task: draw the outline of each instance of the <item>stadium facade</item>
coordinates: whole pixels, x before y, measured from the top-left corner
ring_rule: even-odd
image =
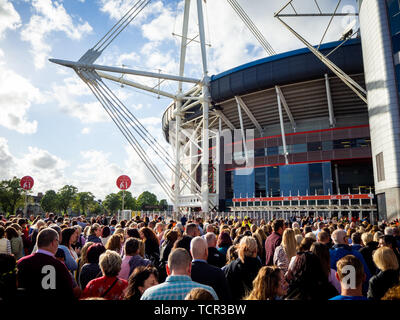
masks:
[[[219,209],[234,210],[236,206],[272,208],[278,202],[297,208],[303,204],[309,205],[322,203],[330,206],[347,204],[350,211],[360,209],[365,205],[372,211],[378,209],[379,218],[391,219],[400,217],[400,141],[399,137],[400,121],[398,93],[400,89],[400,24],[400,10],[398,1],[359,0],[359,10],[361,38],[351,39],[338,47],[341,42],[325,43],[319,50],[361,86],[367,89],[368,105],[315,56],[307,49],[300,49],[251,62],[211,77],[210,91],[211,99],[210,112],[217,112],[222,120],[217,131],[229,131],[254,129],[254,137],[245,137],[247,149],[233,154],[233,163],[221,161],[215,164],[210,159],[209,188],[219,199]],[[218,142],[210,140],[210,145],[219,150],[220,156],[230,153],[233,145],[243,140],[240,136],[233,140],[223,138]],[[164,134],[168,142],[173,143],[170,138],[174,107],[172,103],[163,114],[163,126]],[[193,120],[201,116],[201,109],[198,105],[184,115],[182,122],[197,124]],[[195,179],[200,183],[201,171],[199,166]],[[245,155],[251,159],[251,164],[242,161]],[[359,207],[351,207],[355,200]],[[335,208],[343,211],[343,205]]]

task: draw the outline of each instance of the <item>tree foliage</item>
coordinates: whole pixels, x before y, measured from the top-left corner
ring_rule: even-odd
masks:
[[[137,207],[142,210],[146,206],[153,206],[158,205],[158,203],[157,196],[154,194],[148,191],[144,191],[137,199]]]
[[[104,201],[103,203],[104,207],[108,209],[111,213],[115,213],[122,205],[122,200],[119,196],[119,195],[115,193],[111,193],[106,196]]]
[[[11,214],[15,214],[16,208],[19,203],[23,203],[24,199],[25,192],[20,186],[20,179],[16,177],[12,177],[14,178],[10,180],[4,180],[0,182],[0,203],[3,211]]]
[[[59,203],[57,193],[53,190],[49,190],[47,191],[46,191],[40,203],[42,209],[46,212],[55,212],[57,211],[59,207]]]
[[[62,213],[67,213],[68,207],[69,209],[72,204],[72,203],[75,199],[78,190],[75,186],[69,185],[65,185],[65,186],[61,188],[57,194],[59,203],[59,208],[64,212]]]

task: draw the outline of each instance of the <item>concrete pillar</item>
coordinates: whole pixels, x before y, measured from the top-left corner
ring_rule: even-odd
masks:
[[[398,56],[399,52],[393,52],[391,33],[386,2],[382,0],[359,0],[359,15],[361,36],[368,104],[372,155],[375,185],[375,192],[380,200],[386,203],[379,208],[379,218],[391,220],[400,217],[400,128],[400,116],[397,84],[395,70],[395,65],[400,63],[394,56]],[[378,169],[382,174],[378,174]]]

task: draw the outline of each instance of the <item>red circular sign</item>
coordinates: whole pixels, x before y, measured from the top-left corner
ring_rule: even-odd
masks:
[[[34,183],[34,181],[32,177],[28,176],[24,176],[20,181],[20,186],[25,190],[29,190],[33,187]]]
[[[125,175],[120,175],[122,176],[119,176],[116,183],[118,188],[122,190],[124,190],[128,189],[131,185],[131,179],[129,177]]]

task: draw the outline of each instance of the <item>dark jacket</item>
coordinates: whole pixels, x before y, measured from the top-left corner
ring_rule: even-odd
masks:
[[[150,265],[152,264],[150,260],[142,258],[140,255],[136,255],[132,257],[129,262],[130,270],[129,275],[131,275],[135,268],[141,266],[145,266]]]
[[[191,277],[193,281],[198,282],[202,284],[210,286],[214,289],[218,296],[219,300],[231,300],[231,295],[227,280],[226,280],[224,272],[221,269],[203,261],[195,260],[197,261],[192,262]]]
[[[252,290],[253,286],[252,282],[257,275],[259,270],[263,266],[258,258],[246,257],[245,256],[244,263],[239,258],[235,260],[228,265],[225,270],[225,276],[228,282],[229,288],[231,289],[232,299],[235,300],[240,300]]]
[[[273,265],[273,258],[276,247],[277,247],[281,244],[282,238],[283,237],[279,234],[275,232],[274,232],[266,239],[265,243],[266,261],[266,265],[268,266]]]
[[[79,275],[79,284],[82,290],[85,289],[86,285],[92,280],[102,276],[102,273],[98,263],[87,263],[83,265]]]
[[[376,250],[378,247],[378,242],[372,241],[365,246],[366,247],[361,248],[359,252],[361,253],[371,273],[371,275],[375,275],[377,273],[377,269],[374,262],[373,261],[372,255],[374,250]]]
[[[396,285],[399,284],[399,270],[387,270],[385,271],[381,271],[376,275],[373,276],[369,281],[369,287],[367,295],[368,299],[376,300],[380,300],[385,294],[387,290]]]
[[[88,242],[98,243],[102,243],[101,239],[98,237],[94,235],[89,235],[87,241]]]
[[[221,253],[214,247],[209,247],[208,250],[208,255],[207,262],[211,265],[221,268],[226,264],[226,256],[225,256]]]

